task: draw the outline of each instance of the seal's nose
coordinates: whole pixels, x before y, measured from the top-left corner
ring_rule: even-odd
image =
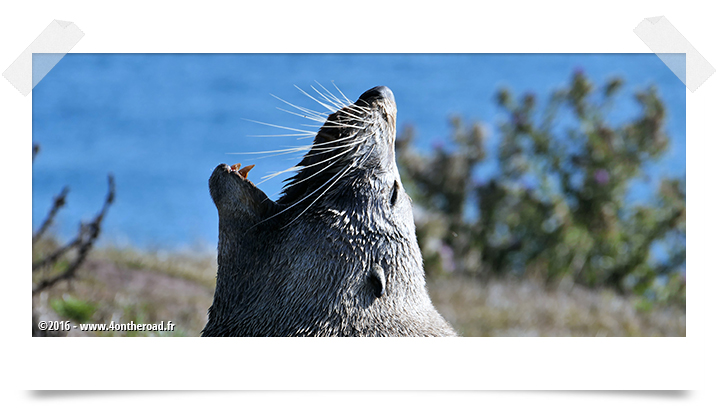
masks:
[[[359,101],[363,101],[370,104],[378,100],[389,100],[393,102],[395,101],[393,92],[389,88],[385,86],[377,86],[366,91],[360,96]]]

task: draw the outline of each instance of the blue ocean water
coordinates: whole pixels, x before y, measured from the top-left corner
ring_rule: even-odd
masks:
[[[107,188],[107,173],[114,173],[118,194],[104,224],[103,242],[147,248],[175,249],[190,246],[214,247],[217,240],[217,215],[206,182],[217,163],[256,164],[249,177],[257,182],[264,175],[289,168],[299,161],[298,155],[285,155],[272,158],[230,154],[272,150],[309,143],[312,139],[298,140],[288,137],[250,137],[254,135],[280,134],[288,132],[248,121],[252,120],[302,129],[308,121],[280,110],[290,108],[272,95],[306,108],[323,109],[294,86],[309,92],[320,84],[333,91],[333,82],[353,102],[366,89],[383,84],[393,89],[398,107],[398,131],[406,125],[415,126],[417,144],[425,150],[450,137],[449,116],[456,115],[485,122],[490,130],[489,148],[498,143],[497,124],[502,116],[494,98],[499,87],[508,87],[516,94],[532,91],[543,102],[553,90],[567,85],[574,71],[584,71],[597,85],[615,75],[627,81],[610,117],[613,122],[627,121],[640,112],[633,99],[634,92],[654,84],[668,107],[667,131],[672,141],[667,157],[652,167],[649,179],[634,186],[631,199],[644,199],[657,185],[659,174],[685,175],[685,85],[653,54],[182,54],[69,54],[33,89],[33,141],[42,147],[33,167],[33,229],[37,228],[51,206],[52,198],[67,184],[71,189],[67,205],[58,216],[55,233],[66,239],[75,233],[80,220],[90,220],[101,207]],[[282,189],[281,176],[260,185],[271,197]],[[481,169],[480,177],[493,173],[492,160]]]

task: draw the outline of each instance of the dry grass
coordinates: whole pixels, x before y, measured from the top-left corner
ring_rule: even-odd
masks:
[[[638,297],[621,296],[611,290],[590,290],[577,285],[568,290],[551,290],[528,281],[492,281],[484,283],[466,279],[454,279],[428,282],[434,305],[463,336],[686,336],[685,311],[673,306],[650,308]]]
[[[148,251],[142,252],[132,248],[107,248],[96,251],[93,255],[96,260],[104,260],[112,262],[124,268],[161,273],[171,276],[192,281],[204,286],[214,289],[217,270],[216,255],[207,253],[188,251],[169,252],[165,251]]]
[[[63,282],[50,290],[33,297],[33,306],[37,315],[36,320],[62,320],[52,308],[53,301],[80,301],[95,310],[87,309],[91,314],[85,323],[126,323],[130,322],[155,324],[161,321],[173,321],[177,326],[174,332],[137,332],[83,333],[74,328],[69,335],[105,335],[124,336],[128,335],[149,336],[161,335],[182,336],[198,336],[207,321],[207,311],[212,302],[215,283],[216,265],[214,255],[192,255],[185,253],[140,252],[132,249],[109,249],[94,251],[79,271],[76,279],[70,282]],[[72,320],[75,325],[78,320]]]
[[[429,280],[428,285],[434,305],[463,336],[685,336],[685,310],[673,307],[648,308],[638,297],[620,296],[609,290],[590,290],[577,286],[565,291],[547,289],[531,282],[503,281],[480,282],[467,279]],[[141,252],[133,249],[106,248],[93,252],[72,282],[63,282],[33,298],[33,306],[38,320],[63,320],[52,308],[52,302],[76,299],[91,307],[88,323],[117,323],[157,323],[161,321],[172,321],[178,326],[173,333],[140,332],[134,333],[116,332],[111,335],[166,335],[198,336],[207,320],[207,310],[211,304],[215,285],[216,265],[215,256],[190,253]],[[69,335],[110,335],[106,333],[83,333],[73,329]],[[53,244],[38,244],[35,252],[42,252],[45,247],[51,248]]]

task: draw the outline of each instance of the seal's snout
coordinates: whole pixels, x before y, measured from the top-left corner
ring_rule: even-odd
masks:
[[[395,101],[393,92],[389,88],[385,86],[377,86],[368,90],[360,96],[359,100],[366,102],[367,104],[371,104],[376,101],[380,100],[384,100],[393,102]]]

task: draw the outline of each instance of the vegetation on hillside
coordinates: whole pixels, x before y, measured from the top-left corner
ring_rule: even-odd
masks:
[[[628,204],[628,192],[633,182],[645,176],[650,163],[659,159],[667,151],[669,140],[665,132],[665,107],[654,87],[635,93],[638,115],[616,125],[609,120],[608,115],[623,84],[621,79],[611,79],[597,90],[583,73],[578,71],[572,77],[568,87],[554,92],[542,108],[531,92],[516,98],[508,89],[501,89],[495,98],[506,120],[499,125],[500,140],[497,152],[499,172],[481,181],[473,174],[488,160],[487,137],[480,122],[468,123],[459,117],[451,119],[453,131],[450,142],[437,146],[427,155],[414,148],[412,128],[402,131],[397,140],[398,158],[404,182],[418,206],[417,230],[427,269],[431,276],[447,275],[472,277],[507,276],[536,279],[550,286],[580,284],[590,287],[611,287],[621,294],[630,292],[643,296],[650,302],[673,302],[685,306],[685,179],[663,178],[652,200],[638,204]]]

